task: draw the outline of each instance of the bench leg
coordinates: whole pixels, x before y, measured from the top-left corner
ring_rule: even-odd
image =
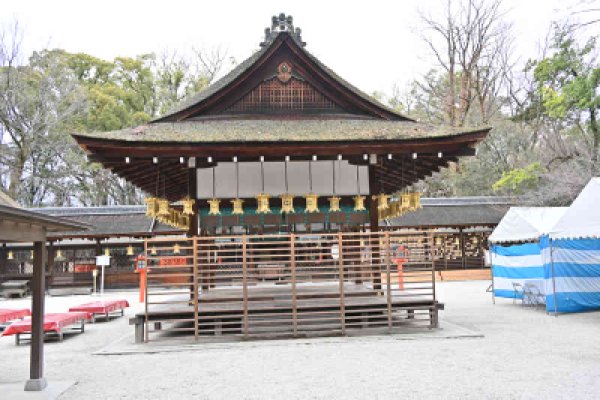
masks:
[[[124,308],[121,308],[120,312],[121,310],[121,316],[124,316]]]
[[[136,322],[135,325],[135,343],[143,343],[144,341],[144,325],[146,325],[142,322]]]
[[[83,333],[85,328],[85,326],[84,328],[85,322],[82,318],[81,323],[80,329],[81,333]]]
[[[62,342],[63,342],[64,338],[64,336],[62,330],[58,332],[59,337],[59,341]]]
[[[18,347],[20,344],[20,334],[16,334],[15,337],[15,343]]]

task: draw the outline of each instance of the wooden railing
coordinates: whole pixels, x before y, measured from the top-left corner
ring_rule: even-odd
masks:
[[[432,239],[429,231],[401,232],[252,235],[183,238],[147,239],[145,246],[148,272],[145,319],[145,340],[190,335],[197,339],[230,335],[243,338],[278,337],[292,337],[341,334],[376,330],[389,331],[412,327],[433,327],[437,325],[437,307],[431,255]]]

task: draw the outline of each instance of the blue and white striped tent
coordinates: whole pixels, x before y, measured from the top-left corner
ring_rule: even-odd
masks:
[[[600,178],[593,178],[586,186],[564,214],[540,241],[543,257],[545,261],[544,268],[546,283],[546,304],[548,312],[575,312],[600,309]]]
[[[546,293],[547,289],[545,281],[545,254],[542,248],[540,240],[562,216],[568,208],[562,207],[511,207],[492,233],[489,238],[492,269],[493,289],[494,297],[520,298],[521,294],[514,291],[513,283],[518,283],[524,286],[527,283],[535,284],[542,293]]]

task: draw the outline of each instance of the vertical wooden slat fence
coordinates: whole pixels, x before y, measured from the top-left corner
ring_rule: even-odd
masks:
[[[145,341],[186,335],[204,339],[294,337],[354,334],[373,331],[392,331],[416,327],[434,327],[437,323],[437,309],[431,251],[433,238],[428,231],[360,232],[201,237],[173,239],[149,239],[145,245],[148,269],[148,279],[145,318]]]

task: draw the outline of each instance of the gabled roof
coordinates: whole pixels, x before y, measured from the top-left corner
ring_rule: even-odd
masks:
[[[75,223],[84,224],[89,228],[85,230],[71,230],[49,234],[49,239],[80,238],[130,237],[148,237],[156,235],[165,235],[182,234],[182,230],[160,223],[145,215],[146,206],[102,206],[98,207],[57,207],[35,208],[30,210],[46,216],[66,218]]]
[[[305,49],[303,41],[297,39],[297,35],[293,30],[293,25],[289,28],[286,24],[280,31],[278,24],[274,24],[263,43],[261,48],[223,77],[194,96],[181,102],[164,115],[152,121],[153,122],[181,121],[187,119],[190,111],[217,96],[228,89],[240,85],[240,81],[250,79],[253,72],[272,58],[283,52],[289,52],[296,55],[314,70],[315,75],[320,75],[322,79],[338,85],[337,91],[346,91],[354,97],[354,102],[362,103],[362,108],[371,108],[371,117],[379,119],[413,121],[414,120],[385,105],[362,91],[342,78],[324,64],[320,60]]]
[[[592,178],[567,210],[551,229],[548,235],[553,239],[568,239],[591,238],[600,238],[600,205],[598,204],[600,200],[600,178]]]
[[[5,193],[1,190],[0,191],[0,205],[18,208],[20,207],[18,203]]]
[[[490,236],[489,241],[493,243],[533,241],[537,240],[543,235],[548,233],[567,209],[566,207],[511,207]]]

